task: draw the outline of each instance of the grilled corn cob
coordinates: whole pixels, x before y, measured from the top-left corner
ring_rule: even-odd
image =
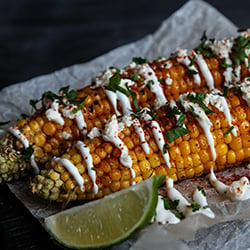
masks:
[[[212,41],[203,36],[200,45],[194,50],[189,53],[185,50],[178,50],[168,59],[160,58],[150,63],[141,58],[134,58],[133,62],[123,70],[111,68],[97,76],[93,81],[91,85],[77,91],[71,91],[67,88],[62,88],[57,95],[47,91],[43,96],[43,107],[30,118],[20,121],[11,128],[9,133],[4,140],[15,153],[12,160],[8,162],[8,170],[4,167],[4,172],[0,172],[0,176],[4,173],[4,180],[10,180],[14,177],[18,178],[18,175],[14,175],[16,162],[20,162],[22,152],[29,151],[31,156],[31,164],[37,174],[46,162],[50,161],[52,157],[61,155],[70,148],[76,140],[84,140],[94,128],[103,129],[106,120],[112,115],[127,115],[131,109],[135,112],[143,108],[158,109],[169,101],[178,99],[180,94],[198,90],[205,93],[215,87],[222,88],[225,82],[238,82],[250,74],[248,70],[248,54],[249,38],[246,32],[238,38],[220,41]],[[0,169],[5,166],[8,158],[8,153],[3,146],[0,151],[1,156]],[[32,168],[26,159],[20,169],[20,173]],[[16,145],[14,137],[21,139],[23,143]],[[241,54],[240,60],[235,56]]]
[[[46,199],[55,200],[59,202],[67,202],[73,200],[87,200],[99,198],[127,187],[155,175],[162,174],[176,181],[199,176],[210,171],[212,167],[217,171],[240,164],[250,159],[250,136],[249,132],[250,126],[250,107],[246,104],[250,99],[244,93],[250,90],[250,79],[248,78],[241,84],[226,88],[223,92],[214,90],[205,94],[198,92],[180,95],[177,101],[161,107],[155,112],[144,109],[123,119],[119,123],[116,116],[112,116],[101,133],[94,138],[76,142],[69,152],[48,162],[39,175],[35,176],[31,184],[33,192]]]

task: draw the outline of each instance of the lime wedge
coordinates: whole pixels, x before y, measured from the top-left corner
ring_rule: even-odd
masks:
[[[65,246],[72,248],[81,249],[101,248],[111,246],[120,242],[126,239],[149,223],[155,212],[158,198],[158,188],[165,178],[165,176],[160,175],[158,176],[154,176],[147,180],[123,190],[107,196],[99,200],[93,201],[86,204],[71,208],[48,217],[45,220],[45,228],[57,241]]]

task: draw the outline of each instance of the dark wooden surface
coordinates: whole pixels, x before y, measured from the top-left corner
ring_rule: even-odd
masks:
[[[81,0],[9,0],[0,2],[0,88],[60,69],[73,64],[85,62],[121,45],[135,41],[154,31],[161,23],[187,1],[181,0],[156,0],[152,1],[134,0]],[[54,245],[45,231],[8,189],[6,185],[0,187],[0,249],[60,249]],[[250,26],[249,10],[250,1],[210,1],[209,2],[239,27],[244,28]]]

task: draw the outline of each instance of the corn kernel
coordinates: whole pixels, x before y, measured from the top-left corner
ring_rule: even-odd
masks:
[[[179,144],[180,150],[180,151],[183,156],[188,155],[191,153],[190,145],[188,141],[183,141]]]
[[[100,147],[99,147],[95,150],[95,154],[96,152],[101,159],[102,159],[106,158],[107,154],[107,153],[104,148]]]
[[[111,176],[112,181],[119,181],[121,178],[121,171],[118,169],[112,169],[109,173],[110,178]]]
[[[250,126],[249,122],[246,120],[242,120],[244,121],[241,121],[238,127],[239,127],[240,133],[241,134],[247,134],[249,132]]]
[[[200,149],[199,155],[202,162],[205,163],[209,161],[210,159],[210,158],[209,154],[207,150],[202,149],[201,151]]]
[[[156,167],[160,166],[161,163],[160,158],[158,155],[159,154],[155,154],[151,155],[148,159],[148,160],[152,168],[156,168]]]
[[[237,137],[235,138],[234,138],[230,144],[230,148],[234,150],[240,150],[242,147],[242,142],[241,137]]]
[[[195,176],[199,176],[203,174],[204,170],[204,167],[202,163],[200,166],[199,164],[199,166],[195,168]]]
[[[197,139],[192,138],[189,142],[190,144],[190,148],[192,153],[198,153],[200,151],[200,147],[199,142]]]
[[[198,139],[201,149],[207,149],[208,148],[208,144],[206,136],[204,134],[200,134],[198,138]]]
[[[120,188],[123,189],[128,188],[130,185],[130,181],[126,180],[124,180],[120,182]]]
[[[185,172],[186,177],[189,178],[193,178],[195,174],[195,172],[194,168],[189,168],[191,169],[186,169]]]
[[[38,131],[40,128],[39,123],[35,120],[31,120],[33,121],[30,121],[29,125],[31,129],[31,130],[36,131]]]
[[[216,152],[217,156],[221,156],[226,155],[228,151],[228,147],[227,144],[223,143],[219,143],[221,144],[217,144],[216,147]]]
[[[236,163],[236,156],[235,151],[231,150],[229,150],[227,154],[227,161],[229,164],[233,164]]]
[[[185,169],[184,168],[184,161],[182,157],[180,156],[178,156],[175,160],[176,167],[178,171]]]
[[[65,182],[70,178],[70,174],[69,173],[65,171],[65,173],[64,171],[61,175],[61,179]]]
[[[181,156],[181,154],[179,146],[175,146],[171,147],[171,150],[169,151],[171,159],[175,160],[177,158],[175,157]]]
[[[54,124],[52,122],[48,122],[44,124],[43,128],[43,132],[48,135],[51,136],[56,132],[56,128]]]
[[[120,190],[121,186],[119,181],[115,181],[113,182],[109,185],[110,189],[114,192],[116,192]]]
[[[46,141],[46,137],[42,134],[40,133],[34,136],[34,142],[38,147],[42,147],[45,143]]]
[[[75,185],[72,180],[73,179],[68,179],[65,184],[65,188],[68,190],[70,190],[74,189]]]
[[[134,149],[137,159],[140,161],[145,159],[145,155],[144,151],[141,146],[136,146]]]
[[[187,155],[189,156],[183,156],[184,166],[185,169],[188,169],[193,168],[193,161],[191,155]]]
[[[244,160],[244,149],[242,148],[240,149],[235,151],[236,157],[236,161],[240,163],[241,162]]]

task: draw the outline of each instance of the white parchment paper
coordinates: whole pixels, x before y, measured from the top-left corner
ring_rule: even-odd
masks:
[[[76,65],[60,70],[48,75],[41,76],[3,89],[0,93],[0,119],[14,121],[23,113],[29,114],[31,110],[29,103],[29,99],[39,99],[43,92],[50,90],[56,91],[63,86],[69,85],[73,88],[80,88],[90,83],[91,78],[101,71],[110,66],[123,67],[129,64],[134,56],[146,57],[150,60],[161,56],[168,57],[177,47],[190,49],[198,45],[201,35],[205,29],[208,36],[220,39],[230,36],[236,35],[236,28],[232,23],[216,10],[205,2],[192,0],[188,2],[170,17],[162,23],[158,30],[138,41],[115,49],[108,53],[84,64]],[[211,187],[207,181],[206,177],[197,180],[185,181],[176,186],[188,199],[198,184],[203,186],[207,189],[209,203],[216,214],[216,218],[213,220],[201,215],[197,215],[186,219],[177,225],[173,225],[161,226],[154,224],[147,227],[137,236],[113,248],[116,249],[153,249],[240,249],[250,247],[250,241],[248,235],[250,235],[250,201],[246,201],[238,203],[229,201],[227,198],[219,196]],[[9,185],[10,190],[20,199],[30,212],[42,223],[44,218],[58,210],[55,206],[31,194],[28,182],[16,182]],[[246,167],[242,167],[235,170],[227,170],[226,175],[232,179],[232,172],[235,179],[243,175],[249,175],[249,169]]]

